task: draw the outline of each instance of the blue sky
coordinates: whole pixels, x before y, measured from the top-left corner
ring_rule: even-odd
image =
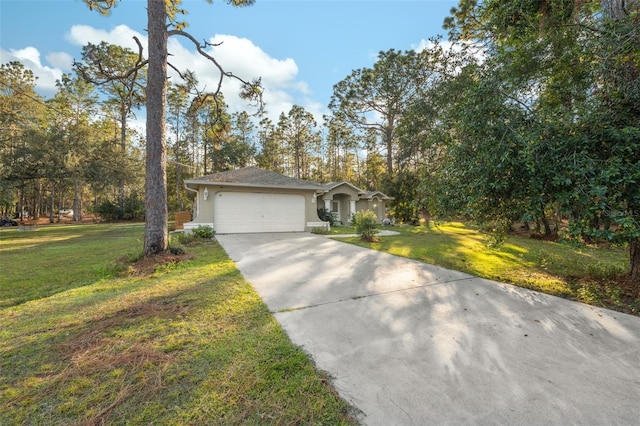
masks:
[[[183,0],[183,7],[190,12],[185,18],[189,24],[188,31],[199,40],[224,41],[213,53],[227,69],[244,78],[262,77],[269,116],[275,120],[281,111],[287,112],[293,104],[301,105],[319,118],[327,109],[334,84],[345,78],[355,69],[372,66],[379,51],[391,49],[401,50],[418,49],[430,38],[444,33],[441,23],[458,1],[446,0],[405,0],[385,1],[363,0],[340,1],[328,0],[258,0],[252,7],[234,8],[219,0],[210,4],[203,0]],[[98,43],[103,40],[133,48],[132,34],[138,34],[146,48],[146,0],[122,0],[108,18],[89,10],[81,0],[0,0],[0,64],[19,59],[39,77],[38,90],[47,97],[54,93],[56,80],[65,72],[70,72],[72,59],[79,59],[82,46],[88,42]],[[212,89],[216,76],[211,66],[199,58],[188,41],[174,39],[169,46],[176,66],[195,70],[202,84]],[[247,106],[234,97],[238,88],[230,84],[222,88],[232,109],[238,110]]]

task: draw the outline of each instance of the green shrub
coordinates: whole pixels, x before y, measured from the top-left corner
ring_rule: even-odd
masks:
[[[199,225],[199,226],[191,230],[192,235],[196,237],[196,238],[205,239],[211,239],[215,233],[212,227],[207,225]]]
[[[145,211],[144,208],[144,201],[136,192],[132,192],[129,196],[125,198],[122,208],[118,206],[117,201],[113,201],[105,199],[92,210],[97,214],[103,219],[107,221],[128,220],[144,220]]]
[[[185,253],[185,251],[183,247],[179,246],[171,246],[171,244],[168,248],[168,251],[173,255],[181,255]]]
[[[325,227],[314,227],[313,229],[312,227],[311,233],[317,234],[326,235],[330,234],[330,231]]]
[[[321,207],[317,209],[317,212],[318,216],[321,220],[329,222],[329,223],[331,227],[336,226],[338,222],[337,217],[337,213],[335,212],[331,212],[327,209],[325,207]]]
[[[181,245],[187,245],[199,239],[195,237],[195,236],[188,232],[174,232],[176,233],[172,233],[171,238],[170,244],[175,242],[176,244]]]
[[[375,240],[375,236],[378,232],[377,228],[377,215],[372,211],[369,210],[357,212],[353,217],[353,225],[355,226],[356,232],[360,236],[362,240],[371,242]]]
[[[587,274],[589,276],[596,279],[614,279],[619,277],[627,272],[626,266],[617,264],[612,264],[598,261],[594,263],[587,263],[585,266],[585,271]]]

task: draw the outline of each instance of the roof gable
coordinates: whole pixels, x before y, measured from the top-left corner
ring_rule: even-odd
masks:
[[[375,197],[377,197],[384,200],[393,200],[396,198],[388,196],[380,191],[369,191],[365,193],[364,193],[362,197],[364,199],[371,199]]]
[[[364,191],[350,183],[346,181],[341,181],[343,182],[332,182],[323,184],[324,187],[329,191],[330,191],[343,185],[347,186],[354,190],[360,194],[364,194]]]

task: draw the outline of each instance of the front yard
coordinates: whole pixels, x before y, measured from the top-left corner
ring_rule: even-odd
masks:
[[[399,231],[401,235],[380,237],[378,242],[369,243],[353,238],[342,240],[366,247],[491,279],[591,304],[638,315],[640,311],[640,296],[627,294],[623,276],[627,269],[628,255],[626,249],[570,245],[566,243],[543,241],[523,236],[511,235],[502,245],[491,247],[489,237],[470,226],[457,222],[426,226],[401,226],[380,228]],[[343,229],[334,227],[335,233],[348,233]]]
[[[42,227],[34,231],[0,230],[0,252],[2,259],[0,306],[0,424],[356,424],[346,403],[338,397],[324,373],[317,371],[306,354],[293,345],[260,299],[215,241],[198,241],[184,246],[185,254],[150,264],[140,260],[143,226],[95,225]],[[445,223],[435,226],[384,228],[399,231],[400,235],[380,237],[379,242],[365,243],[355,237],[344,241],[488,278],[638,315],[640,311],[640,298],[627,295],[620,276],[626,271],[628,256],[623,248],[581,247],[511,235],[502,246],[490,247],[487,235],[461,223]],[[332,234],[354,234],[354,228],[335,227]]]
[[[105,424],[355,424],[347,404],[337,396],[327,377],[316,369],[305,353],[291,342],[261,300],[215,241],[192,243],[184,247],[186,253],[154,264],[138,260],[142,248],[143,226],[86,225],[42,227],[35,231],[2,230],[0,236],[2,263],[0,302],[0,424],[40,424],[44,425]]]

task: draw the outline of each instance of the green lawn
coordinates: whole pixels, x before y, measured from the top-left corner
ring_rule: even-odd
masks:
[[[141,271],[131,262],[141,256],[143,226],[95,225],[42,227],[35,231],[0,229],[0,424],[351,424],[355,424],[349,406],[337,396],[326,376],[316,370],[304,352],[293,346],[261,300],[215,241],[185,244],[186,260],[164,264],[151,273]],[[617,284],[618,275],[626,270],[627,256],[625,250],[577,246],[512,236],[500,247],[489,248],[487,236],[460,223],[445,223],[430,227],[394,227],[401,235],[381,238],[379,243],[364,243],[353,237],[348,242],[585,302],[638,314],[640,300],[626,297]],[[337,233],[353,233],[349,228],[337,228]]]
[[[635,314],[640,313],[640,298],[627,296],[621,288],[620,277],[626,272],[628,265],[628,252],[623,248],[580,247],[558,242],[543,241],[523,236],[509,236],[503,245],[491,248],[489,236],[461,223],[451,222],[428,226],[400,226],[386,229],[398,230],[401,235],[380,237],[379,242],[367,243],[355,238],[342,240],[352,243],[397,255],[499,281],[513,284],[559,296]]]
[[[309,358],[291,342],[256,294],[216,242],[197,242],[184,247],[190,259],[166,264],[146,275],[121,260],[140,258],[143,234],[142,226],[100,225],[42,227],[36,231],[0,230],[0,424],[38,424],[47,425],[96,424],[355,424],[347,404],[337,396],[325,375],[316,370]]]

